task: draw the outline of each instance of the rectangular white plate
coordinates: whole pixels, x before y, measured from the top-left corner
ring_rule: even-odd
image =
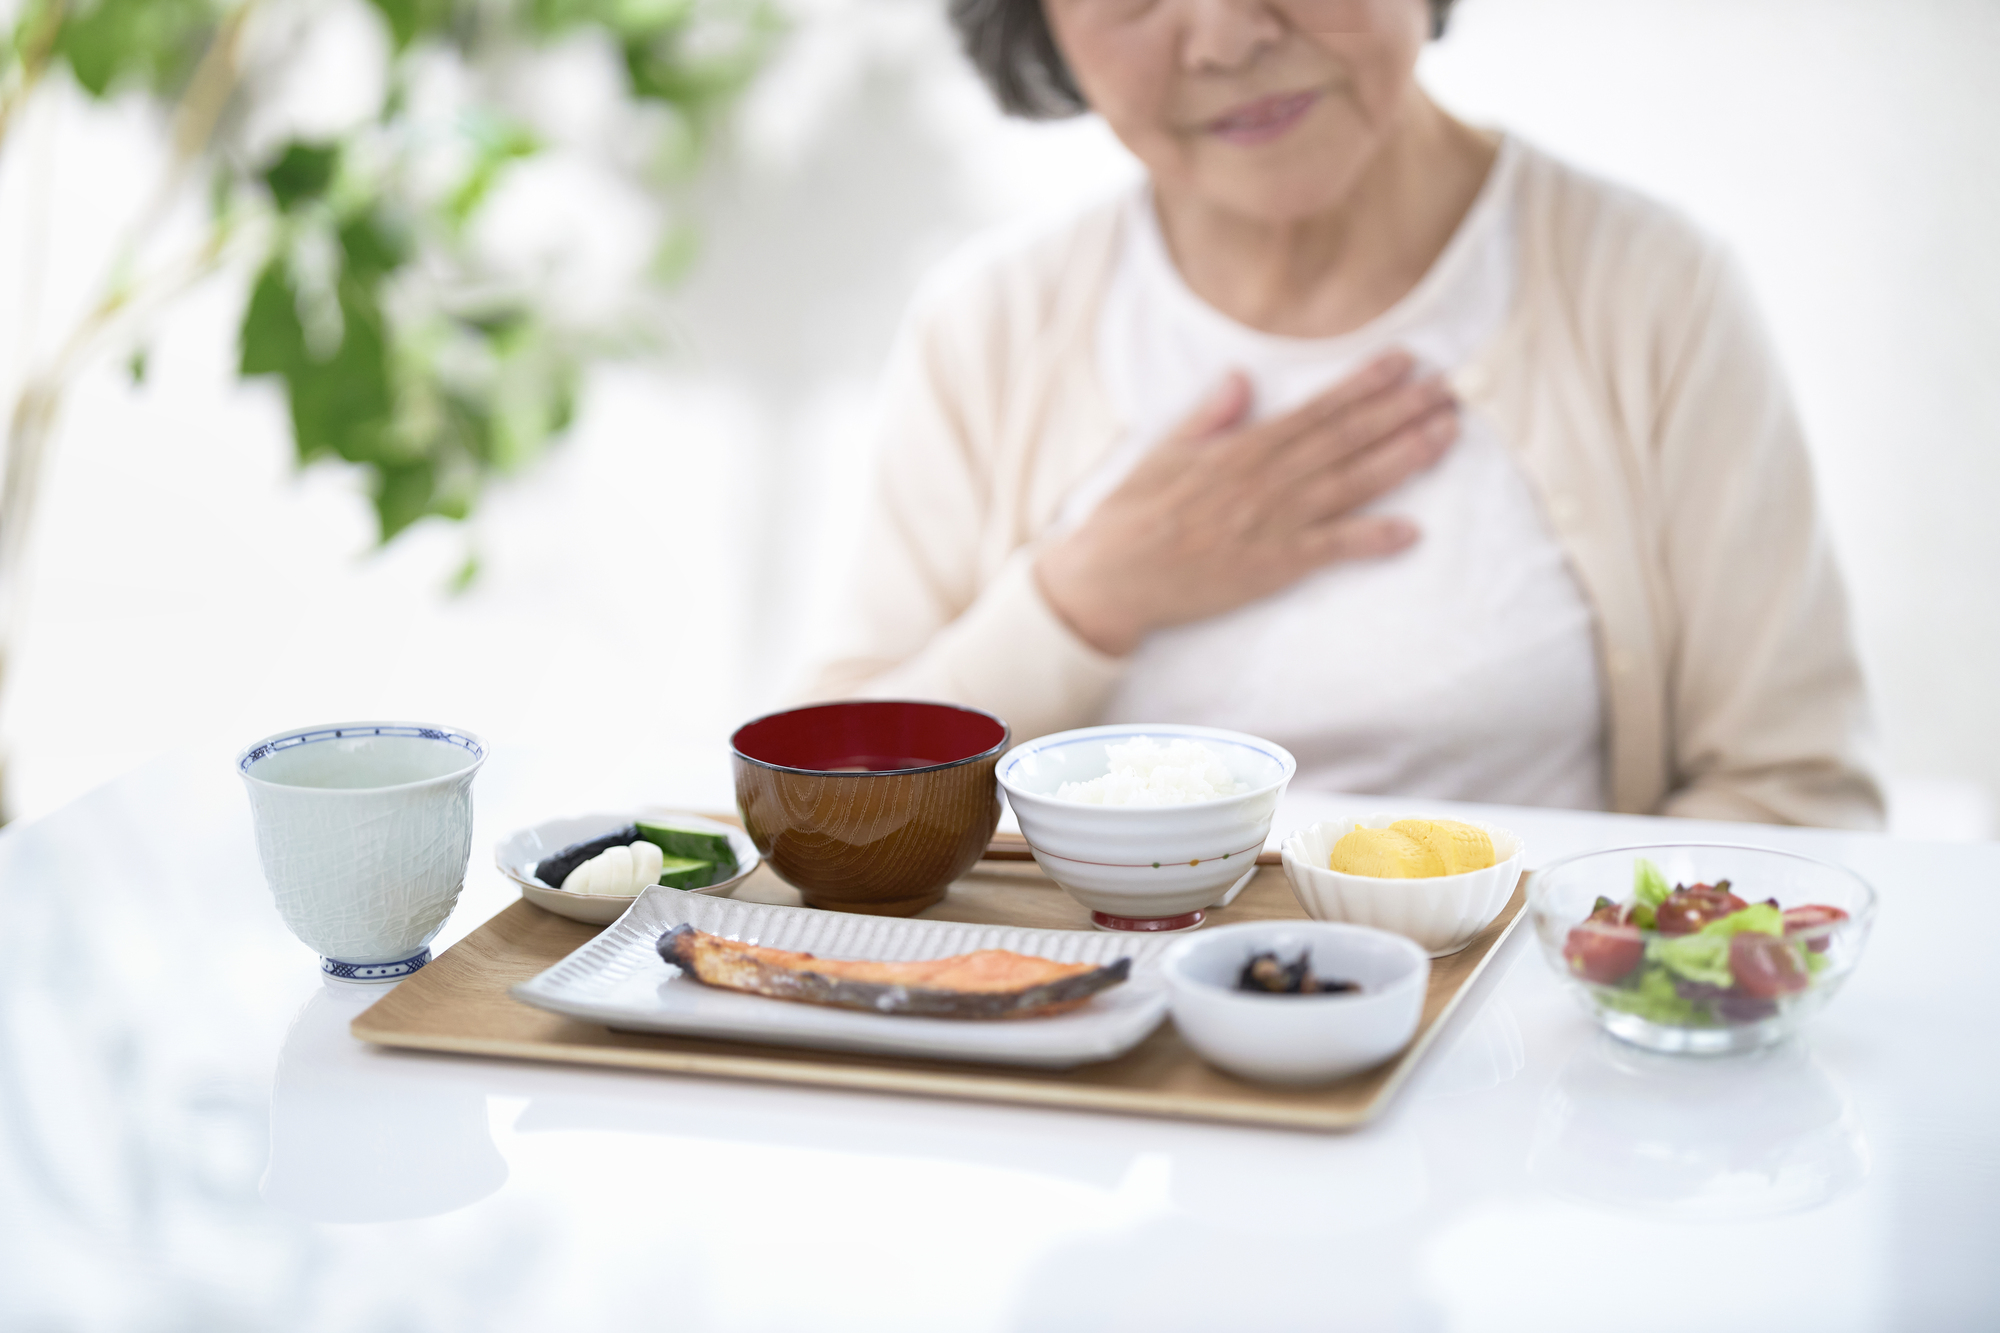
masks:
[[[1167,941],[1093,932],[1041,930],[848,914],[703,897],[655,887],[643,893],[613,925],[557,964],[511,990],[523,1003],[615,1028],[779,1045],[1062,1069],[1117,1057],[1143,1040],[1167,1013],[1168,995],[1157,961]],[[984,1021],[894,1016],[777,1000],[704,986],[658,956],[656,941],[682,922],[723,937],[834,959],[913,961],[997,948],[1068,963],[1108,964],[1123,956],[1133,958],[1131,977],[1075,1010],[1048,1018]]]

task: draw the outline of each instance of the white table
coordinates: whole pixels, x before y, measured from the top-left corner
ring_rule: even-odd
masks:
[[[2000,1051],[1992,1015],[2000,845],[1927,845],[1854,835],[1519,810],[1485,812],[1528,837],[1532,863],[1597,845],[1708,837],[1791,848],[1847,863],[1878,886],[1884,905],[1870,951],[1848,988],[1802,1039],[1759,1055],[1705,1061],[1643,1055],[1596,1033],[1519,931],[1383,1123],[1335,1137],[374,1051],[346,1033],[359,1001],[321,987],[312,955],[278,923],[257,868],[244,795],[220,752],[159,763],[0,839],[0,1329],[441,1329],[1062,1330],[1299,1329],[1938,1330],[2000,1327]],[[509,828],[570,810],[559,765],[510,762],[503,750],[479,781],[480,830],[466,894],[438,946],[460,938],[512,898],[486,850]]]

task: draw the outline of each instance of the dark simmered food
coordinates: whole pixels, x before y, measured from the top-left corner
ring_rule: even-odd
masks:
[[[1267,951],[1253,955],[1243,966],[1236,985],[1236,990],[1262,994],[1324,994],[1357,993],[1362,989],[1357,982],[1316,977],[1310,969],[1310,951],[1302,951],[1298,958],[1289,963],[1282,962],[1276,953]]]
[[[682,924],[663,934],[656,945],[660,956],[704,984],[773,998],[884,1014],[980,1020],[1043,1017],[1077,1008],[1099,992],[1128,979],[1132,960],[1124,957],[1106,966],[1061,963],[1002,950],[983,950],[942,959],[892,963],[859,960],[835,960],[729,940]]]
[[[585,862],[614,847],[627,846],[640,839],[640,834],[636,825],[628,825],[613,832],[591,840],[571,845],[556,855],[537,863],[535,877],[550,888],[561,888],[570,873]]]

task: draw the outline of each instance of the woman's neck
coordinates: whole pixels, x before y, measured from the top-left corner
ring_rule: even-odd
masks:
[[[1418,91],[1408,111],[1336,207],[1282,222],[1245,215],[1221,203],[1155,185],[1155,203],[1168,250],[1188,286],[1207,303],[1241,323],[1271,333],[1302,337],[1328,337],[1350,332],[1385,312],[1417,285],[1438,258],[1477,197],[1497,154],[1497,141],[1455,120]]]

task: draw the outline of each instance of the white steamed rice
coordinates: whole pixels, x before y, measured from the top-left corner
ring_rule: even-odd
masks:
[[[1106,775],[1088,781],[1063,783],[1055,795],[1060,799],[1080,803],[1125,806],[1159,806],[1183,804],[1239,794],[1249,789],[1247,784],[1235,781],[1221,757],[1198,742],[1176,738],[1163,744],[1144,736],[1106,747],[1110,768]]]

